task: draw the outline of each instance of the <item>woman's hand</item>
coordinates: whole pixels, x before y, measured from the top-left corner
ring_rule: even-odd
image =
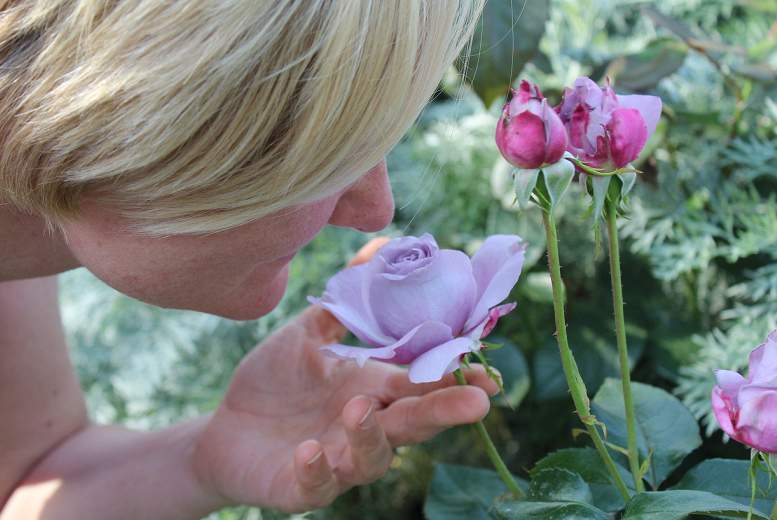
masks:
[[[406,371],[392,365],[370,361],[361,369],[354,363],[326,357],[319,350],[320,346],[341,340],[347,331],[328,312],[311,307],[254,349],[239,365],[225,398],[197,441],[194,457],[195,470],[206,491],[215,494],[217,501],[266,506],[289,512],[303,511],[325,506],[351,487],[375,481],[389,469],[394,447],[421,442],[452,426],[474,422],[484,417],[489,409],[488,394],[496,393],[497,387],[479,367],[465,372],[470,386],[457,386],[452,374],[437,383],[418,385],[408,382]],[[365,262],[385,242],[376,240],[365,246],[352,263]]]

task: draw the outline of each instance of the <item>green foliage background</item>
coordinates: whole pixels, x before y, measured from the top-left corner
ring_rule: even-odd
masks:
[[[519,233],[529,244],[528,262],[514,297],[520,307],[495,333],[507,347],[492,353],[494,363],[506,376],[508,398],[499,397],[486,423],[511,469],[520,477],[549,451],[586,444],[570,434],[576,426],[555,347],[549,282],[543,261],[544,240],[538,211],[518,213],[512,209],[508,166],[498,156],[492,136],[511,71],[538,82],[552,102],[579,75],[613,79],[619,92],[632,89],[660,94],[665,104],[664,117],[639,166],[645,173],[631,198],[628,218],[622,224],[626,310],[635,380],[664,388],[678,396],[699,420],[704,442],[687,464],[711,457],[747,458],[744,448],[724,441],[708,411],[714,368],[745,369],[748,354],[777,323],[777,72],[777,6],[770,0],[667,0],[654,4],[625,0],[493,0],[467,58],[459,64],[471,82],[451,71],[436,98],[388,158],[398,211],[388,235],[433,233],[442,246],[474,251],[485,236],[494,233]],[[239,323],[195,313],[155,309],[113,292],[82,269],[62,276],[63,314],[75,361],[94,420],[147,428],[162,426],[214,409],[241,357],[274,328],[302,309],[307,295],[320,293],[325,283],[365,241],[363,234],[328,228],[293,261],[288,293],[274,313],[255,322]],[[606,258],[597,251],[591,220],[577,185],[561,207],[560,232],[572,346],[591,394],[617,371]],[[389,475],[377,483],[350,491],[327,509],[302,515],[307,518],[366,519],[423,518],[424,500],[437,462],[489,467],[468,428],[454,429],[421,446],[402,448]],[[210,516],[215,519],[288,518],[275,512],[236,507]],[[506,400],[519,407],[514,411],[504,406]],[[428,509],[429,518],[444,518]]]

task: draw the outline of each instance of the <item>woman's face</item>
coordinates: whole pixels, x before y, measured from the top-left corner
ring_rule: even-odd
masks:
[[[64,226],[69,246],[76,258],[93,273],[115,289],[140,300],[163,307],[196,310],[239,320],[254,319],[271,311],[284,295],[288,274],[288,266],[294,255],[327,224],[371,232],[379,231],[388,225],[393,217],[394,205],[384,160],[347,190],[323,200],[282,211],[234,229],[206,236],[148,237],[130,233],[119,219],[86,203],[79,219]]]

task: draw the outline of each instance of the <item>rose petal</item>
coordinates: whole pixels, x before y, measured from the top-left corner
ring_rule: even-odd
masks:
[[[433,261],[424,268],[397,280],[378,275],[373,281],[370,291],[369,304],[383,331],[395,337],[400,337],[415,326],[428,321],[444,323],[450,327],[454,336],[459,334],[474,305],[476,292],[476,286],[469,258],[463,252],[451,250],[440,250]]]
[[[578,103],[583,103],[591,108],[601,107],[603,99],[603,93],[601,87],[588,77],[578,77],[573,84],[573,91],[578,100]]]
[[[378,324],[368,304],[367,299],[371,282],[374,276],[376,263],[371,262],[342,270],[328,281],[324,293],[321,298],[308,297],[308,301],[312,304],[318,305],[330,312],[349,330],[362,341],[372,346],[384,346],[394,343],[396,339],[384,333]]]
[[[732,421],[732,416],[733,410],[731,405],[731,401],[724,397],[722,390],[717,386],[713,388],[711,398],[712,410],[717,421],[724,432],[735,439],[736,433],[735,427]]]
[[[718,386],[725,395],[735,403],[737,402],[736,397],[741,387],[747,381],[739,373],[728,370],[715,370],[715,376],[717,380]]]
[[[407,364],[413,361],[420,355],[431,349],[447,342],[453,339],[451,328],[444,323],[432,322],[425,322],[414,329],[415,332],[407,339],[407,335],[395,345],[395,356],[387,360],[390,362],[398,364]]]
[[[567,147],[567,133],[562,121],[547,103],[547,101],[543,99],[543,118],[545,122],[546,140],[545,152],[543,162],[545,164],[552,164],[558,162],[562,157]]]
[[[434,237],[427,232],[419,237],[409,236],[396,238],[384,245],[376,254],[377,260],[381,265],[380,271],[386,276],[396,279],[402,279],[409,274],[423,268],[432,262],[439,249]],[[412,251],[418,252],[418,259],[414,261],[399,261],[400,257],[405,256]]]
[[[777,389],[746,385],[740,392],[739,398],[741,405],[736,426],[739,435],[737,439],[761,451],[771,453],[777,453]]]
[[[399,340],[392,344],[384,347],[374,348],[357,347],[339,344],[329,344],[319,349],[341,359],[354,359],[360,367],[364,365],[368,359],[374,358],[397,364],[406,364],[412,361],[425,352],[435,347],[450,341],[452,337],[450,328],[445,324],[433,322],[426,322],[414,328]]]
[[[765,342],[750,353],[749,360],[749,371],[747,379],[749,383],[773,386],[777,386],[777,335],[773,331],[767,338]]]
[[[648,135],[646,124],[639,111],[631,108],[620,108],[613,111],[608,128],[610,140],[610,152],[613,163],[617,168],[621,168],[637,158],[646,143]]]
[[[570,117],[567,123],[567,128],[569,136],[569,142],[570,152],[576,155],[583,153],[593,153],[595,149],[587,134],[590,118],[590,112],[585,105],[580,104],[571,112]],[[603,134],[603,127],[601,131]]]
[[[520,277],[525,255],[525,248],[520,237],[513,235],[493,235],[486,239],[481,247],[472,258],[472,270],[477,286],[476,303],[464,327],[464,331],[469,331],[479,324],[486,318],[490,309],[503,301],[508,296]]]
[[[510,101],[507,105],[510,115],[516,115],[526,110],[526,105],[534,98],[541,98],[542,94],[536,86],[525,80],[522,80],[519,86],[519,89],[511,89],[512,96]]]
[[[504,113],[498,124],[495,137],[498,148],[506,160],[516,167],[526,169],[540,167],[544,162],[546,142],[545,124],[541,116],[525,111],[507,118]]]
[[[617,95],[611,86],[610,82],[608,77],[605,83],[605,87],[600,87],[602,92],[602,96],[600,108],[606,115],[618,108],[619,104]]]
[[[517,303],[512,302],[507,304],[501,305],[493,308],[489,311],[489,315],[484,328],[479,338],[484,338],[490,334],[496,326],[500,318],[513,311],[517,307]]]
[[[492,332],[500,318],[513,311],[517,305],[516,303],[509,303],[497,306],[489,310],[488,315],[482,322],[475,326],[472,330],[467,332],[467,336],[476,340],[482,339],[488,336]]]
[[[603,153],[600,149],[600,141],[604,140],[606,127],[610,123],[612,111],[604,111],[602,108],[598,107],[589,112],[587,119],[586,135],[587,141],[590,145],[586,149],[590,154],[606,158],[606,149]]]
[[[618,95],[617,98],[620,107],[637,109],[645,122],[647,129],[647,135],[648,139],[654,133],[660,117],[662,109],[662,102],[660,98],[656,96],[642,95]]]
[[[455,370],[459,365],[459,357],[463,354],[471,352],[473,348],[477,348],[478,343],[470,338],[457,338],[444,344],[434,348],[423,354],[410,364],[409,369],[409,380],[414,383],[422,383],[439,381],[445,375]]]

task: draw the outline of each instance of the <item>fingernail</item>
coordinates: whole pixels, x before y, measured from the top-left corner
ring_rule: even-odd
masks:
[[[374,408],[374,404],[370,404],[370,406],[366,412],[359,421],[358,426],[362,429],[368,429],[374,425],[374,416],[373,412]]]
[[[323,451],[319,450],[315,455],[306,462],[307,465],[310,466],[314,465],[316,462],[320,460],[323,454]]]

